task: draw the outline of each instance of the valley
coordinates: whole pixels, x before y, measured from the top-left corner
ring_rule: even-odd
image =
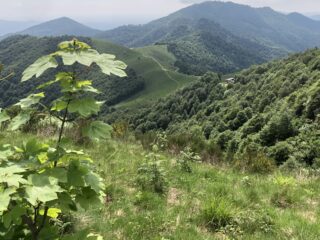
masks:
[[[286,6],[287,11],[273,9],[276,3],[265,3],[266,7],[257,7],[258,3],[248,5],[221,1],[189,1],[177,0],[176,4],[154,1],[151,8],[144,0],[123,4],[123,0],[100,3],[65,0],[62,4],[38,2],[37,6],[50,10],[50,21],[0,20],[0,240],[103,240],[109,239],[130,240],[187,240],[200,239],[269,240],[277,239],[318,240],[320,232],[320,21],[291,10],[298,4],[303,9],[311,5],[315,8],[320,5],[295,3]],[[109,30],[99,30],[75,20],[98,22],[102,8],[116,18],[134,13],[161,11],[170,6],[174,9],[170,14],[139,25],[125,25]],[[34,19],[27,15],[31,4],[24,13],[11,13],[19,19]],[[73,17],[62,17],[67,11]],[[21,9],[27,6],[19,2]]]

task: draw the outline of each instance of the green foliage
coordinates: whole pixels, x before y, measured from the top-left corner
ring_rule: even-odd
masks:
[[[167,181],[165,172],[162,166],[162,161],[158,158],[161,156],[154,152],[150,152],[145,158],[146,162],[141,165],[138,169],[136,180],[137,185],[144,191],[150,191],[155,192],[161,194],[165,194],[167,190],[168,186],[168,182]]]
[[[264,174],[269,173],[275,170],[276,168],[275,160],[265,155],[266,154],[261,151],[257,145],[249,143],[242,154],[238,154],[235,158],[234,163],[235,167],[244,170],[255,173],[259,173]]]
[[[221,197],[216,197],[210,201],[209,202],[203,209],[200,217],[203,222],[208,229],[213,231],[217,231],[231,223],[234,217],[233,207],[231,203],[226,199]]]
[[[1,172],[0,176],[1,206],[0,211],[1,219],[0,224],[5,230],[0,232],[5,239],[15,239],[19,238],[36,240],[41,239],[58,239],[62,233],[57,220],[59,216],[81,208],[87,210],[90,206],[103,203],[104,193],[104,185],[100,176],[93,172],[90,157],[83,152],[65,148],[62,144],[62,139],[66,123],[74,120],[85,118],[98,113],[103,102],[99,102],[89,95],[100,93],[92,85],[91,81],[78,79],[74,67],[72,71],[67,71],[57,73],[55,80],[42,84],[37,88],[43,88],[59,82],[62,96],[54,100],[50,109],[39,102],[45,97],[45,93],[32,94],[15,104],[21,109],[20,113],[13,118],[9,126],[9,130],[16,130],[29,121],[32,113],[37,113],[40,109],[35,106],[39,105],[45,108],[50,115],[54,114],[61,122],[59,134],[56,146],[52,147],[35,140],[28,141],[22,147],[5,145],[1,154],[0,168]],[[75,40],[60,43],[58,51],[37,60],[24,71],[22,81],[30,80],[33,76],[40,77],[48,69],[58,67],[61,61],[65,67],[78,63],[89,67],[95,62],[105,74],[115,74],[121,77],[125,76],[126,65],[119,61],[115,61],[114,55],[100,54],[85,43]],[[83,130],[84,136],[94,139],[103,138],[110,136],[112,127],[100,121],[91,121]],[[101,235],[89,234],[82,237],[85,239],[102,239]],[[1,112],[3,122],[8,120],[9,114]],[[70,114],[74,119],[70,120]]]
[[[320,53],[319,49],[313,49],[300,54],[293,55],[286,59],[272,62],[259,66],[254,66],[232,76],[235,80],[231,83],[221,76],[211,73],[206,74],[199,80],[170,96],[137,112],[120,112],[120,116],[126,116],[137,132],[145,133],[150,131],[165,130],[169,139],[175,139],[169,143],[169,148],[190,146],[193,150],[207,156],[215,153],[210,153],[204,150],[206,145],[222,149],[225,153],[222,159],[227,158],[232,160],[236,155],[244,153],[245,147],[251,142],[255,142],[257,148],[268,158],[274,158],[278,166],[292,157],[299,163],[306,163],[310,165],[320,156],[318,150],[319,142],[316,137],[319,133],[317,110],[320,71],[312,69],[314,65],[318,60]],[[289,93],[285,96],[281,96],[278,91],[283,87],[288,87]],[[305,63],[306,56],[310,60]],[[195,134],[192,129],[198,129]]]
[[[191,150],[189,147],[186,147],[182,152],[181,150],[180,155],[177,161],[182,171],[184,171],[190,173],[192,172],[191,163],[193,162],[197,162],[201,160],[200,156],[193,152]]]

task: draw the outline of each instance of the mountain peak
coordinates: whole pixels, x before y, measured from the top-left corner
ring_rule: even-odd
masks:
[[[100,32],[100,31],[89,27],[74,20],[68,17],[62,17],[58,18],[36,25],[31,27],[19,33],[20,34],[25,34],[35,36],[53,36],[70,35],[85,36],[90,37],[94,36]]]

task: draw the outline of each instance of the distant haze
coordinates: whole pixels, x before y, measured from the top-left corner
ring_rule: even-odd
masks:
[[[44,21],[64,16],[70,17],[96,28],[105,29],[124,24],[137,24],[144,23],[149,21],[169,14],[194,3],[205,2],[201,0],[75,0],[1,0],[0,17],[1,20],[21,21]],[[313,12],[317,9],[320,9],[320,1],[314,0],[234,0],[234,2],[259,7],[268,6],[283,12]]]

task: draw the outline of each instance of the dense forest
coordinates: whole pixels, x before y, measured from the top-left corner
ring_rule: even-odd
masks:
[[[36,84],[32,82],[25,84],[20,84],[21,74],[25,68],[39,57],[53,51],[56,47],[58,43],[66,39],[73,38],[68,36],[60,37],[48,37],[40,38],[28,36],[17,35],[17,36],[10,37],[0,42],[0,62],[7,67],[6,68],[4,74],[15,72],[15,75],[11,78],[0,82],[0,90],[2,93],[0,99],[1,106],[4,107],[14,104],[21,96],[25,96],[35,89]],[[140,91],[144,88],[144,81],[134,70],[129,68],[128,71],[128,77],[124,78],[119,81],[119,78],[112,76],[106,76],[96,71],[91,71],[82,70],[79,74],[90,79],[95,79],[95,85],[101,89],[103,94],[100,96],[109,104],[116,104]],[[47,89],[48,99],[50,99],[58,93],[56,88]],[[50,71],[44,75],[39,81],[53,79],[54,72]],[[92,40],[89,38],[79,37],[83,40],[92,45]]]
[[[301,54],[295,54],[286,59],[252,67],[234,75],[234,79],[226,81],[219,75],[209,72],[198,81],[151,106],[132,115],[129,119],[136,131],[144,133],[155,130],[166,130],[168,134],[183,138],[191,137],[206,139],[209,145],[215,145],[224,151],[233,155],[243,153],[252,145],[256,149],[265,153],[272,158],[280,165],[289,159],[298,163],[304,163],[310,165],[319,164],[320,148],[318,115],[320,111],[320,86],[318,81],[320,74],[320,52],[317,48]]]
[[[245,40],[235,36],[222,28],[214,22],[206,19],[201,19],[197,22],[178,26],[167,38],[167,40],[163,40],[165,44],[168,44],[168,50],[174,54],[177,59],[175,65],[182,73],[197,75],[202,75],[208,71],[212,71],[220,73],[228,73],[237,71],[248,67],[254,64],[262,63],[275,57],[281,55],[281,53],[275,51],[273,52],[264,46],[248,40]]]

